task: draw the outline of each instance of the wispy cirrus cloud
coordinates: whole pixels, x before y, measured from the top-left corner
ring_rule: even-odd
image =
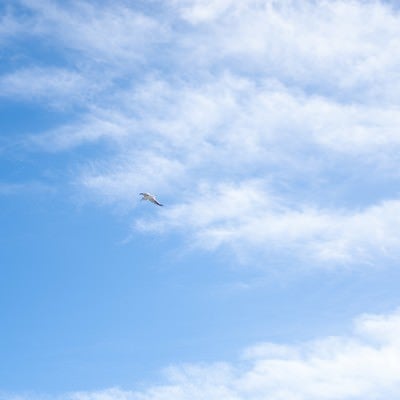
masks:
[[[234,1],[172,0],[184,19],[192,26],[191,35],[182,43],[192,51],[187,52],[192,61],[202,65],[228,65],[244,74],[252,76],[274,76],[289,84],[308,88],[310,91],[345,100],[366,102],[371,101],[398,102],[396,77],[400,59],[394,52],[396,45],[395,37],[399,34],[399,12],[386,2],[347,2],[343,1],[323,2],[283,2],[251,0],[238,3]]]
[[[165,27],[156,20],[122,3],[111,3],[107,2],[94,4],[88,1],[78,3],[70,2],[63,3],[44,0],[35,1],[29,0],[22,0],[21,4],[29,10],[35,23],[35,29],[33,34],[44,37],[52,36],[62,47],[62,51],[77,51],[86,64],[99,63],[116,65],[136,61],[144,61],[150,44],[164,42],[167,34]],[[128,68],[133,68],[131,63]]]
[[[90,1],[79,4],[24,0],[20,4],[28,10],[33,37],[51,41],[74,68],[21,68],[0,78],[4,93],[15,98],[52,101],[79,102],[81,110],[69,123],[27,138],[27,149],[52,152],[73,151],[81,145],[92,146],[100,142],[107,148],[73,167],[73,181],[82,193],[102,204],[132,204],[132,196],[143,190],[155,191],[172,204],[158,221],[135,221],[134,226],[189,233],[205,248],[233,247],[250,252],[272,248],[282,253],[296,249],[296,254],[307,253],[317,260],[350,262],[361,259],[368,262],[380,255],[396,257],[397,235],[388,215],[396,211],[398,194],[394,188],[399,178],[396,168],[399,158],[397,69],[400,61],[396,47],[400,16],[390,4],[378,2],[282,2],[251,0],[238,3],[233,1],[172,0],[152,14],[124,3],[112,5],[106,1],[95,7]],[[354,193],[354,186],[370,195],[362,199]],[[374,189],[386,185],[386,191]]]
[[[196,239],[195,245],[208,249],[228,248],[246,260],[254,261],[262,256],[270,256],[289,252],[309,262],[342,264],[357,263],[362,264],[369,263],[373,264],[378,260],[392,260],[397,258],[400,238],[397,228],[399,222],[397,218],[400,208],[400,200],[387,201],[361,209],[345,210],[347,209],[322,208],[306,204],[295,204],[293,199],[280,198],[263,183],[250,181],[239,184],[222,184],[212,187],[204,185],[184,203],[171,207],[170,211],[152,220],[137,220],[136,227],[141,230],[161,232],[171,229],[177,229]]]
[[[261,87],[246,79],[228,75],[209,82],[201,87],[185,85],[173,87],[166,82],[152,80],[129,90],[122,91],[118,113],[98,109],[96,118],[35,137],[35,143],[54,152],[103,139],[113,142],[114,152],[109,158],[83,166],[77,181],[102,203],[132,203],[132,197],[151,181],[152,190],[173,200],[173,191],[179,191],[179,202],[156,225],[164,231],[174,229],[193,235],[204,248],[215,249],[227,244],[243,253],[246,247],[251,254],[256,248],[274,252],[294,249],[319,261],[371,262],[377,255],[395,257],[397,238],[390,213],[396,211],[395,190],[389,199],[377,192],[374,201],[345,210],[343,198],[326,207],[327,189],[332,193],[342,188],[333,172],[347,174],[366,174],[379,182],[379,170],[397,180],[392,168],[398,159],[396,150],[400,144],[396,131],[398,115],[394,109],[385,109],[362,105],[347,106],[321,97],[312,97],[269,82]],[[287,185],[300,179],[304,188],[300,191],[288,190]],[[252,177],[262,182],[255,196],[249,196],[253,189]],[[154,227],[153,221],[139,221],[136,226]],[[202,212],[207,208],[214,217],[204,221]],[[270,203],[270,191],[281,200]]]
[[[50,67],[33,67],[19,70],[0,76],[0,96],[4,98],[34,102],[41,101],[56,107],[63,107],[78,103],[82,104],[90,94],[95,89],[94,82],[88,82],[81,74],[66,69]]]
[[[137,73],[146,62],[154,46],[165,41],[167,36],[167,28],[157,20],[123,4],[111,4],[107,2],[95,5],[88,1],[77,3],[21,0],[15,3],[9,3],[1,16],[3,22],[0,36],[17,39],[29,39],[38,43],[47,42],[55,57],[48,58],[55,61],[54,65],[41,61],[40,66],[35,65],[35,53],[28,52],[21,54],[20,48],[6,47],[8,57],[14,60],[11,66],[18,65],[18,69],[10,70],[1,76],[0,96],[36,102],[46,100],[45,105],[52,100],[60,107],[68,105],[72,99],[81,105],[97,103],[102,96],[107,96],[106,92],[97,93],[101,89],[114,90],[113,83],[114,79],[124,79],[124,73]]]
[[[172,153],[183,159],[190,154],[187,166],[191,167],[190,163],[210,165],[210,161],[218,166],[240,164],[240,169],[276,164],[289,171],[307,163],[307,158],[329,159],[330,163],[335,162],[335,157],[357,157],[351,161],[363,164],[362,160],[378,165],[396,164],[398,158],[395,151],[400,145],[400,140],[396,129],[400,117],[395,107],[379,107],[361,104],[346,105],[320,96],[310,96],[305,93],[268,80],[258,84],[236,75],[225,74],[204,82],[200,86],[196,83],[171,84],[167,81],[149,78],[127,89],[120,89],[100,106],[92,106],[87,115],[80,121],[37,136],[37,143],[43,142],[45,149],[56,151],[65,150],[106,137],[122,144],[122,149],[133,148],[139,144],[143,148],[157,148],[160,153]],[[52,88],[61,95],[74,94],[74,88],[82,85],[83,79],[76,75],[60,73],[60,80],[55,73],[48,81],[43,75],[49,71],[39,71],[39,78],[25,94],[51,95]],[[4,86],[23,96],[24,82],[32,76],[30,70],[26,75],[18,74],[3,78]],[[321,160],[321,167],[328,163]]]
[[[126,137],[130,135],[132,129],[129,128],[130,125],[135,125],[135,121],[115,110],[106,110],[102,109],[98,110],[94,107],[86,114],[78,120],[71,124],[64,125],[40,134],[27,137],[25,141],[25,146],[50,152],[59,152],[73,149],[79,146],[91,144],[104,140],[108,140],[114,143],[118,143],[123,142]]]

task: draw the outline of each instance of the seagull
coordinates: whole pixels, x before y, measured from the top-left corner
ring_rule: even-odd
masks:
[[[150,194],[145,192],[146,193],[140,193],[141,196],[143,196],[141,200],[146,200],[151,202],[159,206],[163,206],[163,204],[159,203],[156,198],[156,197]]]

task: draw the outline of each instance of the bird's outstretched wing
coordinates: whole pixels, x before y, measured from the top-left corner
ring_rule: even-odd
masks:
[[[153,199],[150,199],[150,201],[159,206],[163,206],[163,204],[159,203],[155,198],[151,198]]]

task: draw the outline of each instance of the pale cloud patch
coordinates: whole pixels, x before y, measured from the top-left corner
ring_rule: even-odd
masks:
[[[195,1],[191,0],[171,0],[171,3],[178,7],[180,11],[183,18],[195,24],[197,23],[213,21],[230,8],[235,4],[232,0],[214,0],[216,1],[199,0]],[[246,0],[241,2],[242,5],[246,3]]]
[[[0,182],[0,196],[11,196],[25,194],[23,193],[30,194],[36,193],[39,194],[49,194],[54,193],[56,189],[50,185],[47,185],[41,182],[31,181],[33,182],[14,183],[16,182]]]
[[[161,26],[157,21],[121,3],[117,4],[113,3],[93,4],[87,1],[76,3],[59,3],[46,0],[23,0],[22,4],[34,13],[35,27],[34,34],[43,35],[51,35],[67,49],[76,50],[83,54],[85,58],[90,58],[90,63],[97,62],[104,62],[122,66],[121,62],[136,61],[143,61],[149,45],[153,43],[163,42],[167,34],[165,27]]]
[[[65,125],[43,133],[29,136],[25,141],[25,145],[30,148],[32,147],[51,152],[66,151],[85,144],[91,144],[103,140],[109,140],[114,143],[119,143],[131,133],[135,122],[117,111],[100,109],[93,108],[90,113],[83,117],[81,121]]]
[[[20,69],[19,70],[0,76],[0,96],[10,98],[14,100],[36,101],[46,101],[46,103],[57,107],[62,107],[73,101],[81,103],[85,100],[89,94],[96,87],[89,82],[79,73],[60,68],[36,67]]]
[[[2,43],[16,35],[21,34],[24,30],[23,25],[13,14],[9,9],[6,9],[4,13],[0,17],[0,43]]]

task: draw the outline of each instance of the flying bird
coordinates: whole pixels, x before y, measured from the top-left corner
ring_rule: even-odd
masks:
[[[163,204],[159,203],[156,198],[156,197],[150,194],[145,192],[146,193],[140,193],[140,194],[142,197],[141,201],[142,200],[146,200],[151,202],[159,206],[163,206]]]

